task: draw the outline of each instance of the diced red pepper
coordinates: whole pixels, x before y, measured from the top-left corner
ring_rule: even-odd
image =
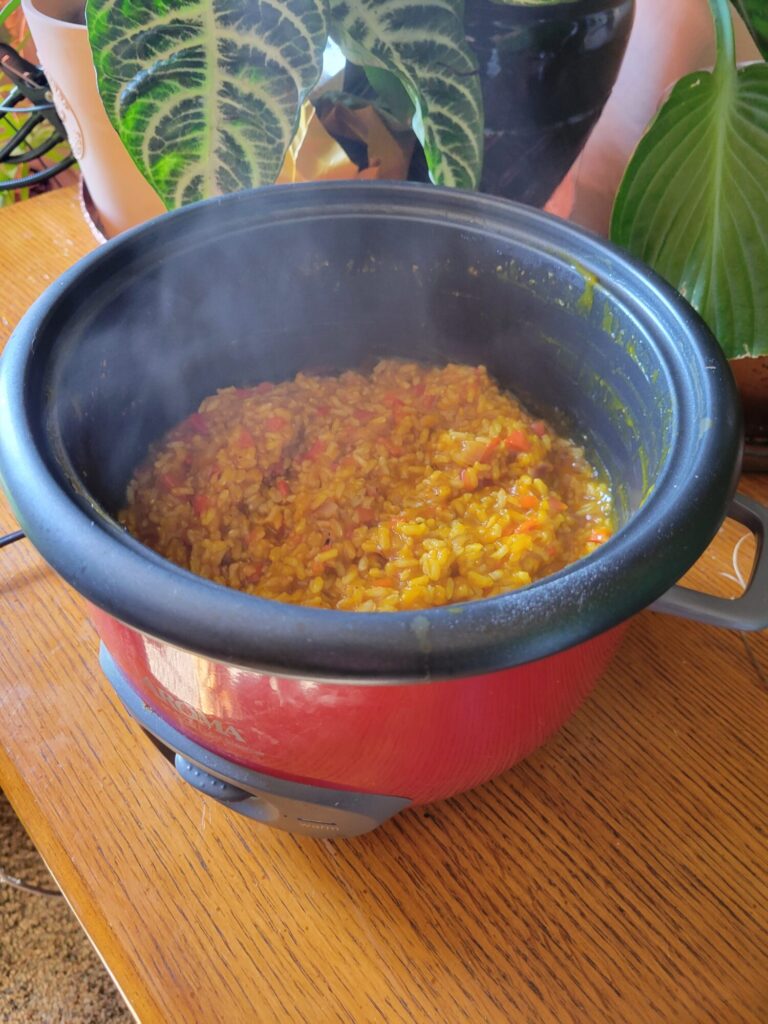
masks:
[[[265,421],[265,426],[268,431],[279,431],[283,429],[287,426],[289,421],[286,418],[279,415],[269,416]]]
[[[547,425],[544,420],[539,420],[532,423],[531,426],[532,431],[540,437],[547,433],[548,429]]]
[[[501,442],[501,438],[497,436],[491,439],[485,448],[480,457],[479,461],[485,463],[492,457],[493,453],[499,446]]]
[[[531,446],[529,440],[521,430],[512,430],[503,442],[508,449],[520,452],[529,452]]]
[[[315,461],[322,455],[326,448],[326,442],[319,440],[311,445],[306,451],[305,456],[308,460]]]
[[[264,566],[264,562],[254,562],[249,568],[245,577],[247,582],[252,583],[257,583],[263,574]]]
[[[518,497],[518,503],[521,508],[530,510],[539,506],[539,498],[532,494],[526,494]]]
[[[182,480],[172,473],[163,473],[160,478],[160,482],[163,489],[167,491],[170,491],[182,485]]]
[[[285,479],[280,478],[277,482],[277,488],[279,492],[282,496],[286,496],[289,494],[290,490],[289,486]]]
[[[237,446],[244,449],[254,448],[256,443],[252,433],[246,427],[241,427],[236,440]]]
[[[200,518],[211,506],[211,500],[206,494],[197,494],[192,499],[192,504],[195,512]]]
[[[318,415],[323,416],[327,416],[330,412],[330,406],[326,404],[322,404],[317,406],[317,410]]]
[[[188,417],[181,425],[181,430],[186,433],[197,434],[208,434],[209,430],[209,424],[207,418],[203,413],[195,412]]]
[[[362,524],[368,524],[374,520],[374,512],[371,508],[361,507],[357,511],[357,519]]]

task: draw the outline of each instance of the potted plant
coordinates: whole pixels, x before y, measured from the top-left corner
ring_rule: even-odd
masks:
[[[598,116],[616,76],[631,27],[634,0],[567,0],[563,3],[486,0],[432,0],[421,4],[375,0],[276,0],[238,0],[224,12],[197,2],[146,0],[132,5],[89,0],[86,17],[81,0],[22,0],[30,12],[34,36],[57,20],[69,32],[70,46],[39,44],[42,60],[59,96],[66,97],[61,78],[76,74],[94,90],[93,64],[104,107],[126,150],[139,169],[160,208],[176,206],[210,194],[274,181],[293,138],[302,105],[320,77],[327,42],[334,39],[348,61],[362,68],[381,108],[407,118],[421,144],[430,178],[435,182],[496,192],[542,203],[564,174]],[[92,146],[81,109],[88,106],[79,96],[64,103],[66,120],[79,122],[74,132],[83,140],[83,170],[90,187],[94,171],[87,164],[109,137],[102,124]],[[584,84],[577,101],[565,84],[574,72]],[[140,189],[135,182],[115,190],[133,197]],[[83,55],[87,32],[94,62]],[[481,180],[484,152],[488,160]]]
[[[27,28],[19,8],[19,0],[10,0],[0,11],[0,145],[0,207],[48,190],[54,177],[58,182],[75,181],[74,173],[67,170],[74,161],[64,137],[63,128],[50,102],[45,82],[38,69],[31,61],[34,57]]]
[[[737,64],[733,19],[728,0],[708,0],[715,27],[716,58],[713,70],[690,73],[677,82],[638,145],[625,172],[613,206],[609,236],[652,266],[684,295],[710,325],[730,361],[743,397],[748,441],[755,442],[749,466],[765,468],[768,436],[768,183],[768,64],[763,60]],[[768,55],[768,20],[762,0],[738,0],[737,6],[763,56]]]
[[[138,172],[133,161],[110,123],[98,94],[81,0],[22,0],[22,7],[53,94],[54,101],[105,231],[109,236],[163,212],[164,205],[153,189]]]

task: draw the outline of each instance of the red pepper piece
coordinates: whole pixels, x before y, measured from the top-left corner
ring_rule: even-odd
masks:
[[[491,439],[485,448],[480,457],[479,461],[486,464],[492,456],[494,451],[498,448],[501,442],[501,438],[497,436]]]
[[[195,512],[200,518],[211,506],[211,500],[206,494],[197,494],[192,498],[192,504]]]
[[[324,453],[326,446],[326,442],[319,440],[311,445],[306,451],[305,456],[308,460],[315,461]]]
[[[236,439],[236,443],[238,447],[245,449],[254,448],[256,443],[253,435],[246,427],[241,427]]]
[[[195,412],[189,416],[185,422],[185,426],[189,428],[193,433],[204,434],[208,434],[210,428],[208,420],[205,414],[199,412]]]
[[[505,439],[504,444],[508,449],[520,452],[529,452],[531,447],[529,440],[521,430],[512,430]]]
[[[160,482],[163,489],[167,491],[170,491],[182,485],[182,480],[174,474],[170,473],[163,473],[160,478]]]
[[[265,421],[265,426],[268,431],[279,431],[283,429],[287,426],[289,421],[286,418],[279,415],[269,416]]]

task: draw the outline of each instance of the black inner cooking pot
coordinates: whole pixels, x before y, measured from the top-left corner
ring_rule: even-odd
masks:
[[[113,241],[81,261],[47,292],[19,326],[3,358],[0,469],[21,523],[41,552],[81,593],[121,620],[162,639],[222,660],[317,678],[428,679],[490,671],[539,658],[605,630],[656,599],[689,568],[716,532],[735,486],[741,427],[731,375],[712,336],[688,305],[648,270],[595,237],[540,212],[489,197],[410,184],[335,183],[269,188],[208,201],[161,217]],[[345,613],[288,606],[231,591],[180,570],[131,538],[113,521],[133,470],[152,442],[219,387],[288,379],[300,370],[331,372],[370,365],[383,356],[483,364],[536,413],[557,416],[607,470],[615,487],[621,530],[599,551],[548,579],[502,597],[414,613]]]

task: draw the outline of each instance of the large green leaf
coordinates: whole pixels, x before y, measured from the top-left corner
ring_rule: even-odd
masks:
[[[413,128],[423,147],[432,179],[436,183],[473,189],[479,183],[483,153],[483,111],[481,89],[474,56],[465,40],[463,22],[464,0],[331,0],[331,33],[349,60],[368,68],[377,67],[394,73],[404,86],[414,106]]]
[[[753,64],[737,72],[730,59],[721,53],[715,73],[697,72],[680,80],[640,143],[621,182],[612,214],[611,238],[644,260],[681,291],[706,319],[729,358],[768,353],[768,64]]]
[[[768,60],[768,3],[764,0],[733,0],[734,5],[739,12],[749,29],[751,34],[763,57]]]
[[[100,93],[109,116],[135,163],[170,208],[205,197],[274,181],[295,130],[301,104],[319,77],[327,34],[327,0],[87,0],[87,22]]]

